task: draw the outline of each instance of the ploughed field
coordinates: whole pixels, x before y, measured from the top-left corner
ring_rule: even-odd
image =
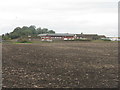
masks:
[[[56,43],[49,43],[19,44],[3,44],[3,61],[2,59],[3,65],[3,69],[2,67],[3,73],[3,87],[12,88],[47,88],[45,87],[60,88],[62,87],[67,88],[116,88],[118,85],[118,46],[117,42],[58,42]]]

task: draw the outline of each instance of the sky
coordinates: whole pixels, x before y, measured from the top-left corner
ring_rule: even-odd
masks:
[[[11,32],[15,29],[13,28],[25,26],[35,25],[36,27],[47,28],[50,30],[53,30],[57,32],[58,33],[78,33],[95,34],[110,36],[118,36],[118,0],[0,0],[0,35],[9,32]]]

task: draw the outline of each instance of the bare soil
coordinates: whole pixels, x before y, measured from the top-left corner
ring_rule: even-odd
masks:
[[[54,43],[49,43],[19,44],[3,44],[3,58],[2,62],[3,68],[2,66],[3,74],[3,87],[10,88],[51,88],[49,87],[56,88],[69,88],[67,87],[74,88],[114,88],[118,87],[118,43],[116,42],[58,42],[56,43],[52,42]]]

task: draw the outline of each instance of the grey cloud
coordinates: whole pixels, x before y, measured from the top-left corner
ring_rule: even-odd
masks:
[[[1,15],[0,19],[1,19],[0,25],[1,25],[0,29],[0,33],[3,33],[12,31],[14,27],[26,25],[27,26],[31,25],[35,25],[38,27],[44,27],[55,30],[57,32],[63,32],[78,33],[82,32],[89,33],[96,33],[110,35],[112,36],[117,35],[117,25],[116,27],[117,21],[116,17],[117,15],[117,2],[114,0],[102,0],[98,2],[96,1],[98,0],[91,0],[92,2],[86,0],[84,0],[88,2],[80,2],[83,0],[50,0],[52,1],[44,0],[30,0],[32,1],[27,0],[23,0],[19,1],[14,3],[9,1],[10,4],[5,4],[1,6],[0,7]],[[26,1],[23,3],[21,2]],[[13,1],[15,0],[11,0]]]

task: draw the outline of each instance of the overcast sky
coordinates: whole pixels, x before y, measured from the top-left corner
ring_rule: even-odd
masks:
[[[80,32],[91,34],[103,34],[107,36],[117,36],[118,32],[118,7],[117,9],[118,4],[118,0],[1,0],[0,5],[0,34],[13,31],[14,28],[20,26],[20,27],[25,26],[35,25],[37,27],[46,28],[54,30],[59,33],[82,33]]]

